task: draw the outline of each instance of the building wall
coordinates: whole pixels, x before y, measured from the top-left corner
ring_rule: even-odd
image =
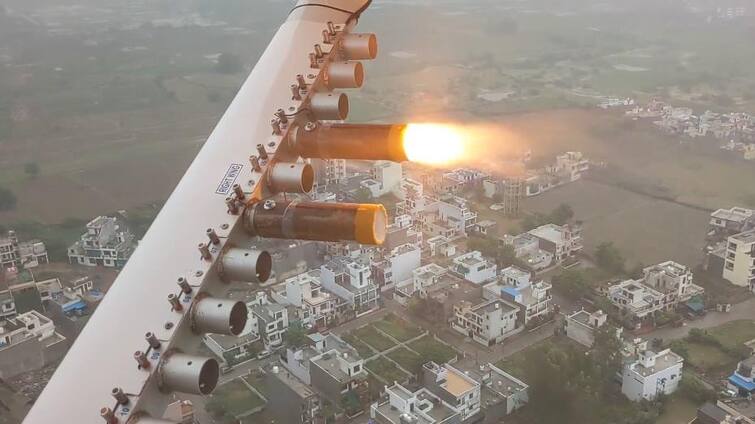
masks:
[[[682,370],[682,364],[678,364],[661,371],[655,374],[645,377],[634,371],[630,367],[626,367],[623,374],[622,385],[622,393],[633,401],[639,401],[643,399],[651,400],[657,397],[661,393],[669,395],[676,391],[681,380]],[[660,384],[665,378],[665,384]]]
[[[337,405],[342,395],[341,392],[342,387],[340,383],[331,376],[324,370],[314,363],[310,363],[310,373],[311,385],[326,398]]]
[[[0,379],[9,379],[22,374],[42,368],[45,364],[44,348],[44,344],[34,337],[28,339],[8,347],[0,350]]]
[[[746,287],[750,286],[751,282],[755,277],[755,255],[750,255],[755,247],[755,243],[747,243],[738,240],[731,236],[728,241],[725,264],[723,270],[723,278],[738,286]]]
[[[586,347],[591,348],[594,343],[594,329],[577,322],[574,320],[567,318],[565,330],[568,337]]]

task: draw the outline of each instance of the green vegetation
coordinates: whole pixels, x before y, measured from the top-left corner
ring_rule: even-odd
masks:
[[[486,257],[493,259],[499,268],[504,268],[512,265],[521,268],[527,268],[526,264],[516,256],[514,249],[511,245],[500,245],[499,240],[491,237],[470,236],[467,240],[467,246],[469,250],[475,250],[479,251]]]
[[[407,349],[403,347],[394,350],[387,354],[389,358],[399,364],[402,368],[415,374],[418,374],[421,370],[422,365],[426,362],[423,358]]]
[[[528,231],[546,224],[552,223],[558,225],[563,225],[570,221],[574,216],[574,212],[571,206],[565,203],[561,203],[548,214],[534,213],[526,216],[522,222],[522,227],[524,231]]]
[[[755,338],[755,322],[747,320],[738,320],[729,322],[710,330],[691,329],[686,339],[672,341],[669,346],[677,353],[685,358],[688,363],[696,369],[705,373],[712,373],[722,376],[730,372],[735,367],[737,362],[749,356],[751,351],[744,343]]]
[[[409,344],[410,348],[418,353],[424,362],[432,361],[440,364],[445,363],[457,356],[456,350],[434,339],[433,335],[427,335]]]
[[[283,341],[288,348],[296,349],[301,347],[311,341],[307,336],[307,332],[303,327],[300,321],[295,321],[290,323],[288,328],[286,332],[283,337]]]
[[[27,162],[24,166],[24,171],[29,177],[33,178],[37,177],[40,171],[39,165],[35,162]]]
[[[540,343],[514,355],[497,366],[525,380],[530,386],[530,404],[545,405],[559,405],[559,408],[524,408],[520,414],[526,423],[571,423],[600,424],[612,422],[635,423],[651,423],[658,417],[661,407],[661,402],[634,403],[625,398],[619,391],[613,381],[614,376],[621,366],[620,343],[611,331],[599,331],[596,335],[596,341],[593,349],[587,353],[583,347],[561,336]]]
[[[625,259],[618,248],[611,242],[603,242],[596,247],[595,254],[596,262],[601,269],[616,275],[624,274],[625,269]]]
[[[366,368],[380,377],[386,382],[391,383],[395,381],[398,382],[404,382],[409,376],[402,371],[391,361],[383,357],[379,357],[366,363]]]
[[[446,320],[444,305],[436,299],[428,298],[413,298],[410,302],[408,308],[411,315],[416,318],[430,323],[434,325],[444,325]]]
[[[420,335],[423,332],[417,327],[413,326],[404,320],[394,314],[389,313],[380,320],[371,324],[375,327],[399,341],[404,342],[412,339]]]
[[[373,356],[376,352],[355,336],[352,334],[347,334],[342,337],[344,341],[345,341],[355,348],[362,358],[365,359]]]
[[[233,422],[234,418],[256,408],[263,406],[266,402],[253,392],[240,380],[234,380],[217,387],[206,404],[205,408],[213,417],[224,422],[228,421]]]
[[[352,334],[362,340],[363,342],[379,351],[384,351],[394,346],[396,344],[385,336],[381,334],[372,326],[369,325],[355,330]]]

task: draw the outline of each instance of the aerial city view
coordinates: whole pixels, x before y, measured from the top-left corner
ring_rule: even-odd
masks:
[[[0,5],[0,424],[172,424],[498,424],[755,424],[755,0],[4,0]]]

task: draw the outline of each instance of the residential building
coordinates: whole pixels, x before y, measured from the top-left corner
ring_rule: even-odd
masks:
[[[481,385],[480,403],[482,420],[478,421],[475,416],[469,422],[481,422],[485,424],[497,424],[506,421],[505,417],[522,407],[528,402],[528,385],[520,380],[500,369],[491,363],[481,365],[471,364],[464,367],[455,364],[456,368]]]
[[[650,287],[643,284],[639,281],[631,280],[626,281],[610,286],[608,290],[608,297],[610,301],[620,309],[626,311],[639,320],[654,313],[665,309],[664,294]]]
[[[736,369],[728,379],[728,385],[729,389],[735,392],[739,397],[748,397],[755,394],[755,355],[744,360],[740,361]]]
[[[389,161],[376,161],[372,170],[372,177],[361,182],[361,187],[369,190],[372,198],[376,198],[398,190],[402,181],[403,176],[401,164]]]
[[[739,207],[733,207],[729,209],[719,209],[711,213],[709,223],[710,231],[715,233],[729,235],[737,234],[747,230],[755,226],[755,210]]]
[[[551,224],[547,224],[529,231],[528,233],[540,240],[539,248],[547,251],[551,253],[555,262],[560,263],[568,258],[573,256],[583,249],[582,238],[582,229],[580,224],[566,224],[562,226]]]
[[[57,333],[53,321],[35,310],[4,320],[0,326],[0,378],[9,379],[21,374],[39,369],[60,359],[65,353],[67,349],[66,338]]]
[[[449,404],[455,406],[459,411],[461,420],[464,421],[478,414],[481,409],[481,384],[449,364],[439,365],[431,361],[423,365],[422,373],[422,377],[424,385],[428,390]]]
[[[566,182],[573,182],[579,180],[589,169],[589,161],[585,158],[581,152],[567,152],[556,157],[556,164],[551,170],[551,172],[564,178]]]
[[[454,318],[450,326],[458,332],[485,346],[489,346],[498,343],[520,331],[522,327],[517,324],[518,307],[506,301],[500,299],[487,301],[474,305],[468,301],[462,301],[454,306]]]
[[[520,211],[520,206],[524,191],[524,182],[522,178],[518,177],[509,177],[499,180],[487,179],[483,181],[483,190],[486,197],[494,200],[499,207],[498,210],[510,216],[518,216]]]
[[[421,218],[422,229],[434,236],[441,235],[451,239],[457,237],[466,235],[469,230],[470,232],[477,221],[477,214],[469,209],[466,200],[457,196],[447,196],[440,200],[436,200],[431,202],[426,206],[425,211]]]
[[[246,359],[250,359],[253,354],[262,350],[263,345],[258,331],[251,331],[259,328],[259,324],[255,315],[251,314],[248,318],[246,328],[237,336],[219,334],[213,333],[204,335],[202,340],[205,346],[212,352],[224,366],[229,367],[237,363]]]
[[[90,277],[82,277],[71,280],[67,280],[63,282],[63,287],[78,295],[83,296],[85,295],[94,289],[94,283]],[[43,298],[44,301],[44,295]]]
[[[19,271],[16,267],[10,268],[0,268],[0,319],[8,318],[34,310],[41,312],[45,312],[45,302],[52,300],[54,295],[62,290],[62,286],[59,279],[53,278],[37,282],[31,270],[26,269]]]
[[[437,235],[426,240],[427,250],[427,254],[432,257],[435,256],[452,257],[456,255],[456,247],[446,236]]]
[[[336,309],[339,302],[338,297],[323,289],[320,280],[320,270],[313,270],[287,279],[272,290],[271,296],[277,303],[293,305],[298,309],[300,322],[307,327],[319,329],[328,327],[336,320]]]
[[[290,372],[275,362],[264,373],[264,382],[269,391],[266,408],[278,423],[305,424],[320,424],[325,422],[323,415],[323,400],[312,387],[303,382]]]
[[[410,391],[398,383],[392,385],[385,387],[385,394],[381,399],[371,405],[370,414],[371,419],[378,424],[460,424],[461,420],[459,410],[423,387],[415,392]]]
[[[739,399],[724,401],[718,400],[715,404],[709,402],[698,408],[695,419],[689,424],[755,424],[755,402],[748,399]]]
[[[303,382],[311,386],[322,396],[335,404],[340,403],[341,398],[349,392],[354,391],[362,400],[366,401],[367,395],[367,373],[364,367],[364,360],[353,347],[334,334],[322,334],[317,333],[307,336],[308,340],[305,345],[298,347],[288,347],[282,363],[290,372]]]
[[[628,363],[624,367],[622,378],[622,393],[633,401],[652,400],[661,394],[670,395],[677,389],[682,378],[683,358],[669,349],[656,353],[648,350],[641,353],[636,361]]]
[[[483,257],[481,252],[477,251],[472,251],[453,258],[453,264],[450,269],[461,277],[475,284],[482,284],[495,279],[497,274],[497,268],[496,264]]]
[[[591,313],[582,309],[566,316],[565,325],[566,335],[573,340],[588,348],[593,346],[595,339],[595,332],[607,322],[607,314],[601,310]]]
[[[349,307],[358,317],[378,309],[379,289],[373,282],[370,267],[360,261],[344,258],[335,258],[320,267],[320,279],[322,287],[344,300],[344,307]]]
[[[693,274],[688,267],[672,261],[667,261],[643,269],[644,274],[642,281],[644,284],[664,294],[664,305],[667,310],[673,310],[679,303],[688,301],[695,296],[702,295],[705,290],[701,287],[693,284]]]
[[[553,255],[550,251],[545,250],[540,247],[540,239],[528,233],[524,233],[516,236],[504,235],[499,241],[499,247],[502,248],[506,245],[510,245],[514,250],[516,257],[521,260],[531,269],[538,271],[549,267],[553,262]]]
[[[723,278],[735,285],[749,288],[755,292],[755,230],[750,230],[729,237],[727,241],[726,257],[723,272]]]
[[[497,236],[497,222],[490,220],[483,220],[477,222],[472,228],[473,233],[481,236],[492,237]]]
[[[283,336],[287,330],[289,325],[288,311],[283,305],[269,302],[266,296],[262,296],[258,300],[247,305],[254,318],[251,323],[251,332],[257,334],[263,342],[266,348],[274,348],[281,345],[283,341]]]
[[[41,240],[19,241],[14,230],[9,230],[6,237],[0,237],[0,268],[8,268],[12,267],[21,268],[33,268],[41,264],[49,263],[49,259],[45,245]]]
[[[421,266],[421,250],[419,245],[411,244],[404,244],[393,249],[388,253],[371,263],[371,274],[375,283],[383,291],[394,288],[396,284],[412,279],[412,271]]]
[[[87,230],[78,241],[68,248],[69,262],[87,266],[100,266],[120,268],[124,266],[136,246],[135,236],[127,230],[121,230],[115,218],[100,216],[91,221],[86,225]]]
[[[553,308],[551,291],[552,285],[544,281],[532,282],[530,272],[514,266],[510,266],[502,270],[497,280],[486,284],[483,288],[483,297],[488,300],[501,298],[519,305],[521,309],[520,320],[524,326],[536,318],[544,318],[553,312]]]

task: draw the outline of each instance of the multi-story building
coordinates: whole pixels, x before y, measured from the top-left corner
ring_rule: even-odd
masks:
[[[350,308],[358,316],[374,311],[378,307],[379,289],[372,279],[370,267],[357,260],[342,258],[335,258],[320,267],[320,279],[322,287],[344,300],[342,308]],[[338,314],[345,311],[337,311]]]
[[[740,397],[749,397],[755,394],[755,355],[739,362],[736,369],[728,379],[728,388],[734,392]]]
[[[583,249],[582,238],[582,230],[581,225],[575,224],[568,224],[561,226],[553,224],[547,224],[529,231],[528,233],[538,238],[540,242],[538,247],[551,253],[555,262],[560,263],[568,258],[573,256]]]
[[[308,336],[308,341],[303,346],[287,348],[283,365],[300,380],[314,388],[319,394],[337,405],[345,394],[354,391],[360,399],[366,401],[367,395],[367,373],[364,367],[364,360],[353,347],[334,334],[323,335],[316,333]]]
[[[653,266],[644,268],[642,282],[647,285],[664,294],[664,305],[666,309],[671,310],[675,308],[679,303],[689,301],[693,296],[701,295],[705,290],[701,287],[693,284],[693,274],[689,268],[685,266],[672,261],[666,261]]]
[[[582,175],[589,170],[589,161],[585,158],[581,152],[567,152],[558,156],[557,155],[555,166],[549,169],[551,173],[559,176],[567,182],[573,182],[581,179]]]
[[[372,178],[361,181],[360,186],[370,191],[371,197],[376,198],[399,190],[403,175],[401,164],[389,161],[377,161],[374,165],[371,174]]]
[[[384,396],[370,406],[370,416],[373,421],[379,424],[461,424],[461,419],[458,408],[446,402],[425,388],[420,389],[414,392],[410,391],[398,383],[385,387]]]
[[[464,421],[478,414],[481,409],[481,384],[449,364],[439,365],[434,362],[428,362],[423,365],[422,374],[423,382],[425,387],[434,394],[449,404],[454,405],[459,411],[461,420]]]
[[[610,301],[620,309],[628,312],[638,319],[644,318],[654,313],[665,309],[664,294],[635,280],[626,280],[626,281],[610,286],[608,290],[608,297]]]
[[[20,242],[14,230],[9,230],[6,237],[0,237],[0,269],[13,267],[32,268],[49,262],[49,258],[46,249],[45,244],[39,240],[33,240]]]
[[[494,280],[497,274],[497,268],[496,264],[483,257],[481,252],[477,251],[471,251],[453,258],[453,264],[449,270],[457,274],[461,277],[475,284],[482,284]]]
[[[524,325],[533,319],[548,316],[553,310],[551,290],[553,285],[544,281],[536,282],[531,282],[531,273],[515,266],[511,266],[502,270],[498,280],[486,284],[483,288],[483,296],[486,300],[490,300],[503,298],[520,306],[521,310],[520,319]]]
[[[682,378],[683,358],[670,350],[666,349],[658,353],[647,351],[642,352],[636,361],[625,364],[622,377],[622,393],[633,401],[652,400],[661,395],[670,395],[677,389]]]
[[[403,244],[393,249],[385,255],[371,262],[371,274],[374,281],[381,290],[384,291],[394,288],[396,284],[411,280],[413,270],[421,266],[421,250],[418,245],[410,244]]]
[[[324,328],[332,324],[336,318],[336,309],[339,301],[338,297],[333,295],[323,288],[320,281],[320,270],[313,270],[287,279],[287,280],[272,289],[271,296],[277,303],[293,305],[298,308],[300,320],[304,326],[316,328]]]
[[[490,363],[480,365],[467,363],[466,366],[455,365],[457,369],[481,385],[481,413],[484,418],[482,422],[488,424],[505,422],[507,416],[525,405],[528,401],[528,385]],[[478,422],[474,416],[466,422]]]
[[[595,332],[607,322],[607,314],[601,310],[591,313],[582,309],[567,316],[565,322],[565,330],[568,337],[588,348],[593,346],[595,339]]]
[[[115,218],[100,216],[91,221],[86,225],[87,230],[78,241],[68,248],[69,262],[87,266],[100,266],[120,268],[124,266],[136,246],[135,236],[127,230],[121,230]]]
[[[750,230],[729,237],[727,241],[726,255],[723,270],[723,278],[735,285],[749,288],[755,292],[755,230]]]
[[[499,249],[507,245],[512,247],[517,258],[521,260],[531,269],[536,271],[548,268],[553,262],[553,255],[550,251],[545,250],[540,247],[540,239],[528,233],[524,233],[516,236],[506,234],[499,241]]]
[[[447,196],[440,200],[435,200],[428,203],[425,209],[425,213],[420,217],[421,221],[422,229],[434,236],[441,235],[451,239],[463,236],[472,230],[477,221],[477,213],[470,210],[465,199],[457,196]]]
[[[263,342],[266,348],[274,348],[281,345],[283,341],[283,336],[287,330],[289,325],[288,312],[285,306],[275,303],[270,303],[265,295],[256,301],[247,305],[255,319],[251,319],[251,332],[257,334]]]
[[[712,233],[719,234],[727,236],[743,232],[755,226],[755,211],[746,208],[738,207],[733,207],[729,209],[719,209],[710,214],[709,228]]]
[[[35,310],[4,320],[0,328],[0,378],[6,379],[41,368],[61,358],[66,352],[66,338],[57,333],[53,321]]]
[[[451,328],[485,346],[489,346],[498,343],[520,331],[522,327],[518,325],[517,316],[520,308],[502,299],[486,301],[475,305],[468,301],[462,301],[454,306],[454,318],[451,324]]]
[[[748,399],[734,399],[724,401],[718,400],[715,404],[709,402],[698,408],[696,418],[689,424],[755,424],[755,402]]]
[[[325,422],[323,400],[319,394],[308,384],[302,381],[293,374],[278,364],[273,362],[264,374],[264,382],[269,391],[266,407],[266,411],[272,416],[275,422],[297,424],[321,424]]]

